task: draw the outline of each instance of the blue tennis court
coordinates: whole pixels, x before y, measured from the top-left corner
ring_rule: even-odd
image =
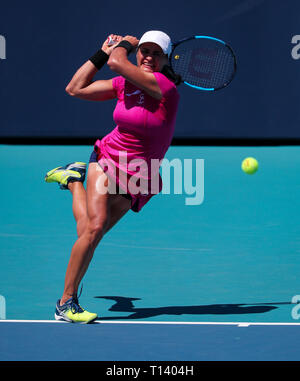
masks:
[[[109,322],[97,324],[83,325],[44,321],[7,321],[0,324],[1,343],[0,352],[1,360],[10,361],[182,361],[299,361],[299,327],[295,325],[266,325],[262,324],[250,325],[243,323],[216,323],[190,324],[178,322],[174,323],[128,322]]]
[[[58,189],[57,185],[44,183],[44,175],[50,169],[76,160],[87,161],[92,147],[82,146],[17,146],[1,145],[0,150],[2,194],[3,203],[0,213],[0,293],[2,297],[2,320],[0,324],[0,360],[115,360],[196,360],[299,360],[300,329],[298,325],[299,263],[300,242],[299,238],[300,180],[298,173],[300,162],[300,147],[170,147],[167,156],[168,160],[204,159],[204,199],[200,205],[186,205],[187,194],[159,194],[138,214],[131,212],[105,236],[96,251],[90,267],[83,281],[82,305],[99,315],[97,323],[85,326],[53,322],[55,305],[62,291],[65,271],[76,234],[69,193]],[[259,171],[253,176],[245,175],[240,168],[242,159],[248,156],[255,156],[260,164]],[[60,350],[56,344],[61,335],[72,344],[67,352]],[[93,351],[83,349],[90,346],[95,347]]]

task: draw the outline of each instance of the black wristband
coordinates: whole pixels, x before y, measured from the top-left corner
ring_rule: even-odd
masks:
[[[95,53],[89,60],[93,63],[98,70],[100,70],[105,64],[108,60],[109,59],[109,55],[105,53],[101,48],[100,50]]]
[[[115,49],[121,47],[126,49],[127,53],[128,54],[129,54],[134,50],[134,46],[128,41],[126,40],[122,40],[115,48]]]

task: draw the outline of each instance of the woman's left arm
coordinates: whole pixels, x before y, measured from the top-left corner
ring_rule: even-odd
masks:
[[[138,67],[130,62],[127,57],[127,53],[126,49],[120,47],[114,49],[110,55],[109,59],[107,63],[111,70],[119,74],[154,98],[160,100],[162,99],[162,94],[161,90],[153,73],[144,72]],[[130,42],[134,47],[137,47],[139,41],[134,37],[130,36],[126,36],[123,40]]]

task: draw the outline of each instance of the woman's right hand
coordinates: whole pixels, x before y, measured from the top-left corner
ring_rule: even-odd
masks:
[[[108,36],[108,37],[103,44],[101,49],[107,54],[110,55],[114,48],[123,38],[123,37],[119,35],[112,34]],[[111,41],[113,41],[113,44],[111,44]]]

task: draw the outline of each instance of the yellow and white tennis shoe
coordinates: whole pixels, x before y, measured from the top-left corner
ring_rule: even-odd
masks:
[[[57,182],[61,189],[68,189],[68,184],[71,182],[79,181],[83,183],[85,179],[86,171],[86,163],[82,162],[74,162],[67,165],[63,167],[57,167],[48,172],[45,177],[45,181],[48,183]]]
[[[67,300],[64,304],[60,306],[60,300],[57,301],[55,313],[55,320],[68,322],[85,324],[93,322],[97,317],[97,313],[91,313],[83,309],[79,304],[77,297],[72,297]]]

